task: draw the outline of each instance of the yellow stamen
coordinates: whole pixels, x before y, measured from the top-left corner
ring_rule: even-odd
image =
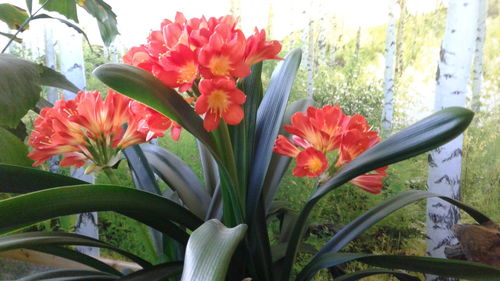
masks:
[[[197,71],[195,63],[192,61],[186,64],[179,69],[179,75],[177,81],[177,83],[188,83],[192,81],[195,77],[197,75]]]
[[[226,92],[222,90],[216,90],[212,91],[207,99],[208,106],[211,113],[220,114],[221,114],[226,111],[229,104],[228,96]]]
[[[230,65],[230,61],[228,57],[226,56],[215,56],[211,58],[209,65],[209,67],[211,71],[214,75],[221,76],[225,76],[229,75],[231,70],[233,70]]]
[[[316,173],[316,172],[320,171],[323,165],[323,164],[320,158],[315,156],[309,159],[307,163],[308,170],[312,173]]]

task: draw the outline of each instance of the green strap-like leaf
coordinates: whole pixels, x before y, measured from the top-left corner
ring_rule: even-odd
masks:
[[[177,204],[165,198],[143,191],[119,186],[107,185],[76,185],[49,189],[22,195],[0,201],[0,232],[9,231],[33,223],[55,217],[79,213],[98,211],[113,211],[121,213],[146,224],[168,235],[185,233],[171,222],[174,222],[194,230],[203,222],[189,211]],[[183,238],[179,242],[185,242]]]
[[[85,254],[78,252],[78,251],[60,246],[36,246],[29,249],[31,250],[43,253],[48,254],[69,260],[88,266],[100,271],[119,276],[123,274],[109,265],[97,259]],[[31,256],[34,253],[30,253]]]
[[[0,163],[0,192],[5,193],[26,193],[62,186],[85,184],[88,183],[71,177],[70,177],[31,168]]]
[[[204,144],[197,140],[197,145],[199,152],[201,165],[202,165],[204,180],[207,190],[212,197],[215,191],[220,184],[219,172],[217,163]]]
[[[29,232],[25,233],[13,234],[6,236],[0,237],[0,251],[5,251],[14,249],[35,247],[40,246],[51,246],[74,245],[97,247],[110,249],[130,259],[143,267],[149,267],[151,264],[139,257],[126,251],[122,250],[104,242],[85,236],[72,233],[46,232]]]
[[[2,3],[1,5],[0,3],[0,21],[2,21],[6,23],[9,28],[14,30],[18,30],[21,26],[28,18],[29,16],[26,10],[14,5],[6,3]],[[27,26],[24,28],[26,29],[29,27]]]
[[[300,49],[296,49],[285,57],[285,60],[279,63],[272,75],[269,86],[257,112],[255,146],[255,151],[253,156],[249,181],[248,204],[247,213],[251,217],[254,212],[262,193],[262,185],[271,159],[273,146],[281,125],[285,111],[288,99],[301,59],[301,53]]]
[[[188,165],[174,154],[159,146],[145,144],[141,146],[149,162],[162,180],[175,190],[186,207],[200,218],[205,218],[210,202],[210,196],[196,175]]]
[[[477,263],[458,260],[424,257],[406,256],[378,255],[358,253],[327,253],[321,255],[315,262],[307,265],[297,277],[296,281],[310,280],[319,270],[352,261],[357,261],[374,266],[395,269],[400,269],[455,278],[463,278],[471,280],[496,280],[500,274],[500,270],[493,267]]]
[[[392,275],[401,281],[419,281],[421,280],[417,277],[402,272],[387,270],[373,269],[369,269],[367,270],[357,271],[352,273],[346,274],[334,279],[336,281],[354,281],[359,280],[363,278],[375,275],[385,274],[386,275]]]
[[[124,149],[123,152],[127,159],[128,164],[130,169],[134,176],[134,184],[137,189],[149,192],[154,194],[161,195],[161,192],[156,180],[154,173],[143,151],[139,145],[134,145]]]
[[[224,281],[232,256],[240,242],[243,238],[247,229],[246,225],[239,225],[233,228],[226,228],[223,224],[216,220],[209,220],[193,232],[190,238],[187,246],[183,272],[181,281]]]
[[[411,203],[424,199],[434,197],[438,197],[464,210],[470,215],[479,223],[484,223],[491,220],[489,218],[480,212],[460,202],[445,196],[443,196],[425,191],[412,190],[403,192],[392,198],[385,201],[366,212],[341,229],[329,242],[325,244],[318,254],[329,252],[336,252],[340,250],[351,241],[371,226],[387,216]]]
[[[404,160],[430,150],[448,142],[453,139],[465,130],[470,123],[473,117],[473,112],[464,108],[454,107],[450,107],[434,114],[397,133],[363,153],[340,170],[329,180],[318,188],[311,196],[302,210],[293,231],[288,247],[283,269],[282,281],[288,281],[294,259],[295,260],[297,249],[305,229],[306,222],[310,213],[318,201],[329,192],[339,186],[360,175],[375,169],[381,167]]]
[[[80,278],[76,280],[94,280],[98,281],[103,280],[117,280],[118,277],[95,271],[89,270],[63,270],[57,269],[59,270],[52,270],[31,275],[17,280],[18,281],[30,281],[51,280],[55,279],[64,280],[75,280],[72,278]]]
[[[105,84],[119,92],[129,97],[149,106],[180,124],[184,128],[205,144],[210,151],[214,154],[216,150],[211,138],[203,126],[203,120],[196,114],[191,106],[174,90],[168,87],[151,74],[143,70],[129,65],[111,64],[106,64],[100,66],[94,70],[94,75],[100,79]]]
[[[263,185],[263,194],[265,201],[266,211],[270,208],[273,199],[278,189],[280,183],[291,161],[291,157],[284,156],[274,153],[273,153],[266,175]],[[281,124],[279,134],[282,134],[288,136],[288,133],[284,130],[283,126],[290,124],[291,117],[294,113],[299,112],[304,112],[308,107],[313,105],[314,101],[310,97],[306,97],[292,103],[288,106]]]
[[[157,281],[164,280],[169,277],[174,276],[182,272],[183,264],[182,262],[171,262],[169,263],[165,263],[156,265],[149,268],[140,270],[128,275],[117,280],[121,281]]]
[[[17,165],[30,166],[34,162],[27,157],[28,151],[26,145],[19,139],[14,135],[5,129],[0,126],[0,163],[5,163]]]
[[[252,256],[256,265],[257,278],[264,281],[268,281],[272,280],[270,267],[272,263],[272,259],[270,250],[265,217],[265,210],[262,192],[264,179],[271,159],[273,145],[279,131],[292,85],[296,75],[301,59],[301,53],[300,49],[296,49],[287,55],[284,61],[280,62],[273,73],[266,93],[257,111],[254,151],[251,164],[248,182],[247,201],[247,222],[249,226],[249,242]]]

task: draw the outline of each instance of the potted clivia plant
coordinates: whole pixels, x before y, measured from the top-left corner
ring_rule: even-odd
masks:
[[[355,280],[376,274],[390,274],[402,280],[420,280],[412,272],[478,280],[492,280],[500,275],[500,270],[479,263],[422,257],[381,255],[341,252],[344,247],[368,228],[395,211],[418,200],[436,196],[461,208],[481,224],[490,220],[486,215],[453,199],[422,191],[406,191],[369,210],[341,229],[298,271],[292,270],[303,241],[309,215],[319,200],[347,182],[374,194],[381,192],[387,165],[421,154],[449,141],[463,132],[473,118],[473,112],[463,108],[449,108],[436,113],[382,141],[362,115],[346,115],[337,104],[316,108],[308,98],[286,105],[301,58],[301,50],[295,50],[280,59],[281,44],[277,41],[267,41],[264,30],[257,30],[248,37],[237,27],[237,20],[232,16],[187,19],[179,12],[174,20],[164,20],[159,29],[151,32],[145,44],[130,49],[123,57],[125,64],[104,64],[93,73],[111,88],[105,99],[96,91],[79,92],[74,100],[61,100],[41,110],[28,141],[33,150],[28,154],[36,166],[53,156],[62,155],[61,166],[86,166],[86,173],[105,173],[114,185],[98,185],[24,166],[0,164],[0,187],[2,192],[24,193],[0,202],[0,251],[24,248],[57,256],[87,265],[93,270],[58,270],[40,274],[29,280],[137,280],[253,280],[266,281],[311,280],[319,270],[329,268],[334,280]],[[103,242],[75,234],[56,232],[13,232],[31,224],[59,216],[92,211],[113,211],[134,219],[154,229],[150,242],[156,246],[157,260],[147,260]],[[205,180],[199,180],[187,164],[164,148],[146,143],[170,130],[173,139],[178,139],[182,129],[197,137]],[[294,176],[316,178],[304,207],[297,213],[273,202],[279,183],[291,161]],[[83,255],[65,246],[86,245],[114,250],[141,266],[141,270],[127,275],[94,258]],[[116,179],[113,168],[124,154],[134,175],[134,189]],[[270,79],[268,88],[264,91],[261,80],[263,60],[280,60]],[[280,241],[270,244],[267,221],[275,215],[280,221]],[[338,266],[353,261],[372,265],[373,269],[346,273]],[[155,173],[179,196],[176,201],[162,195],[155,178]]]

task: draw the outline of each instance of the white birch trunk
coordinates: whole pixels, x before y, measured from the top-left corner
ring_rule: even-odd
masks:
[[[82,39],[81,35],[75,31],[66,27],[58,27],[58,40],[60,59],[60,66],[61,72],[69,80],[79,88],[84,90],[86,85],[84,66]],[[77,223],[75,227],[75,233],[98,239],[97,212],[89,213],[78,214]],[[88,182],[94,183],[94,175],[85,175],[83,167],[78,169],[71,169],[71,176]],[[77,250],[83,253],[93,256],[99,256],[99,248],[78,246]],[[68,91],[63,91],[64,99],[71,99],[75,98],[75,94]]]
[[[50,68],[56,70],[57,62],[54,48],[55,42],[53,38],[53,34],[52,29],[49,24],[44,30],[45,52],[45,65]],[[54,156],[49,159],[49,171],[53,173],[60,173],[59,164],[59,156]],[[47,99],[50,103],[54,104],[58,97],[56,88],[48,87],[47,92],[48,94]]]
[[[450,0],[449,2],[445,33],[442,43],[436,78],[437,79],[435,109],[440,110],[447,107],[456,106],[465,106],[466,100],[467,83],[469,78],[474,47],[475,43],[478,12],[478,0]],[[463,135],[460,136],[446,144],[432,151],[428,156],[429,170],[427,185],[430,192],[444,195],[456,199],[460,199],[460,184],[462,153],[462,145]],[[456,244],[457,240],[450,228],[459,221],[459,213],[457,208],[439,199],[433,198],[427,201],[427,233],[429,238],[427,242],[427,252],[429,256],[444,258],[444,246]],[[427,276],[427,280],[451,280],[434,276]]]
[[[472,92],[472,96],[471,107],[474,112],[479,112],[481,103],[480,102],[481,86],[483,70],[483,52],[486,33],[487,4],[487,0],[478,0],[479,4],[479,12],[477,30],[477,35],[475,43],[474,58],[473,71]]]
[[[396,32],[394,12],[395,0],[391,0],[389,4],[388,22],[387,26],[386,35],[385,58],[384,85],[384,105],[382,115],[382,120],[381,124],[382,130],[382,136],[386,137],[392,132],[393,108],[394,84],[394,66],[395,50],[396,46],[395,41]]]
[[[311,14],[309,15],[308,30],[308,37],[307,35],[308,40],[307,63],[307,95],[312,98],[314,93],[314,22]]]

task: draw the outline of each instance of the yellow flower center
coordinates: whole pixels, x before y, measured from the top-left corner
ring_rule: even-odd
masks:
[[[221,76],[227,76],[232,69],[230,65],[230,61],[228,57],[224,56],[215,56],[211,58],[209,65],[209,67],[211,71],[214,75]]]
[[[216,90],[212,91],[207,99],[208,106],[211,113],[220,114],[222,114],[227,108],[229,104],[228,96],[226,92],[222,90]]]
[[[196,76],[197,75],[197,71],[196,64],[192,61],[190,62],[189,62],[179,69],[179,75],[177,81],[177,83],[188,83],[192,81]]]
[[[307,165],[308,170],[312,173],[315,173],[321,170],[323,165],[323,164],[320,158],[315,156],[313,157],[312,157],[308,160]]]

